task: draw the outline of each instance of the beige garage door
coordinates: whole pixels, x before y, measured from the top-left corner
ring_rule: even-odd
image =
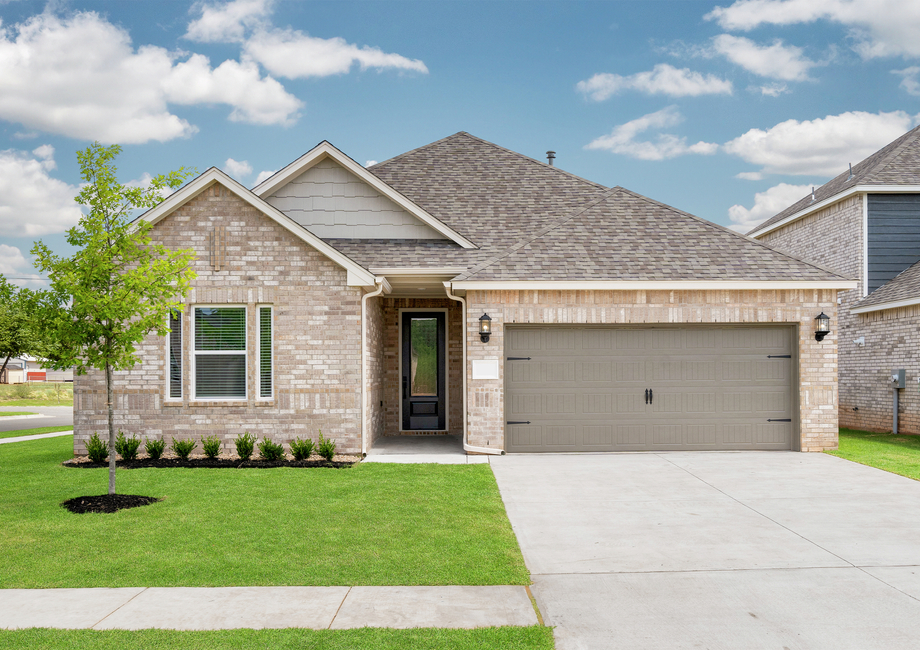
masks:
[[[635,329],[551,326],[506,328],[504,373],[505,379],[506,451],[527,452],[739,449],[766,450],[790,449],[796,429],[793,356],[795,331],[792,327],[668,327]]]

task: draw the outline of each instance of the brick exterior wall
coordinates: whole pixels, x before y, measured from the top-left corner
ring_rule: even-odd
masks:
[[[172,249],[192,248],[198,258],[192,263],[197,275],[183,311],[183,399],[168,400],[168,369],[166,339],[150,335],[136,350],[140,363],[132,370],[115,373],[115,426],[139,437],[194,438],[217,435],[223,439],[226,452],[234,450],[233,439],[246,432],[284,442],[298,436],[316,438],[319,430],[336,441],[340,452],[360,452],[361,410],[361,289],[346,286],[346,271],[216,183],[154,226],[151,237]],[[247,312],[247,399],[235,402],[190,400],[192,308],[195,304],[246,306]],[[85,453],[85,441],[95,431],[106,432],[105,386],[102,372],[75,378],[74,449],[77,454]],[[257,327],[256,306],[271,305],[274,309],[274,399],[257,400]],[[219,250],[210,250],[215,239]]]
[[[449,434],[463,434],[463,373],[462,350],[462,313],[460,303],[448,299],[384,298],[382,302],[384,331],[384,353],[385,359],[384,382],[384,435],[399,435],[403,433],[400,418],[400,390],[401,382],[399,364],[399,357],[401,348],[400,339],[399,309],[447,309],[446,331],[447,345],[448,430]],[[418,434],[418,431],[408,431],[407,434]]]
[[[802,290],[748,291],[726,290],[721,291],[468,291],[467,329],[468,361],[498,358],[502,377],[504,364],[503,344],[505,323],[578,324],[639,324],[760,323],[793,324],[799,326],[798,361],[800,439],[797,445],[803,452],[837,448],[837,335],[834,330],[821,344],[814,340],[814,317],[823,310],[837,322],[836,290]],[[498,449],[504,448],[504,422],[503,379],[493,380],[470,380],[468,389],[469,407],[468,442],[474,446]],[[478,316],[486,311],[492,319],[492,336],[489,344],[480,343]]]
[[[386,397],[385,384],[386,365],[385,346],[386,333],[383,304],[385,298],[381,296],[368,298],[366,302],[365,319],[367,351],[367,382],[365,386],[368,412],[367,417],[367,435],[366,448],[371,449],[375,440],[385,434],[386,422],[384,405]]]
[[[839,422],[842,427],[873,431],[891,431],[893,416],[893,397],[889,379],[892,369],[903,368],[907,370],[908,379],[907,388],[899,394],[899,431],[903,433],[920,433],[920,387],[916,380],[920,375],[920,358],[917,353],[920,338],[916,332],[920,319],[920,308],[914,307],[853,315],[849,309],[864,297],[864,265],[863,194],[836,203],[759,238],[764,243],[802,259],[816,263],[847,277],[858,280],[858,288],[839,292],[839,320],[831,328],[839,330]],[[854,341],[865,336],[865,346],[857,346]]]

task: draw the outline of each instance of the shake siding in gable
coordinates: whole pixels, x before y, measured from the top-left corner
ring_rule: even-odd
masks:
[[[284,443],[297,436],[316,438],[319,429],[335,440],[341,452],[360,452],[361,397],[361,289],[346,286],[346,271],[216,183],[154,226],[151,237],[171,248],[192,248],[197,256],[192,265],[197,274],[183,313],[183,399],[169,401],[166,344],[164,338],[150,335],[138,348],[139,363],[134,369],[115,373],[116,427],[144,438],[200,438],[214,434],[222,438],[224,451],[234,451],[233,440],[247,431],[258,437],[266,436]],[[247,307],[247,399],[232,401],[190,401],[191,366],[190,359],[192,304],[240,305]],[[75,378],[75,454],[85,453],[85,441],[95,431],[106,432],[105,387],[101,372]],[[257,329],[256,306],[271,305],[274,309],[274,399],[258,400]],[[219,272],[211,262],[211,232],[222,227],[223,258]]]

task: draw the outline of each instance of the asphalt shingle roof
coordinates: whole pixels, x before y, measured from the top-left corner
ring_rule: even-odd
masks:
[[[843,192],[857,185],[920,185],[920,125],[853,166],[853,174],[851,178],[849,169],[815,190],[815,201],[810,193],[795,203],[747,233],[752,236],[758,232],[794,214],[806,209],[814,203],[818,203]]]
[[[460,276],[456,280],[490,281],[559,280],[717,281],[840,280],[839,275],[782,253],[730,230],[617,186],[586,204],[582,209],[536,232],[487,263]]]
[[[920,297],[920,261],[910,267],[857,303],[854,307],[858,308],[872,306]]]

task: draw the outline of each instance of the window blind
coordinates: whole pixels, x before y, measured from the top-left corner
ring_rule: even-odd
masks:
[[[182,314],[179,310],[170,311],[169,324],[170,329],[169,340],[169,394],[170,398],[182,398],[182,371],[181,318]]]
[[[273,376],[272,367],[273,363],[272,352],[272,307],[259,307],[259,343],[260,347],[259,352],[260,374],[260,397],[265,398],[269,398],[273,396]]]
[[[195,398],[239,398],[246,399],[246,311],[244,307],[197,307],[195,311],[194,325],[195,337]]]

